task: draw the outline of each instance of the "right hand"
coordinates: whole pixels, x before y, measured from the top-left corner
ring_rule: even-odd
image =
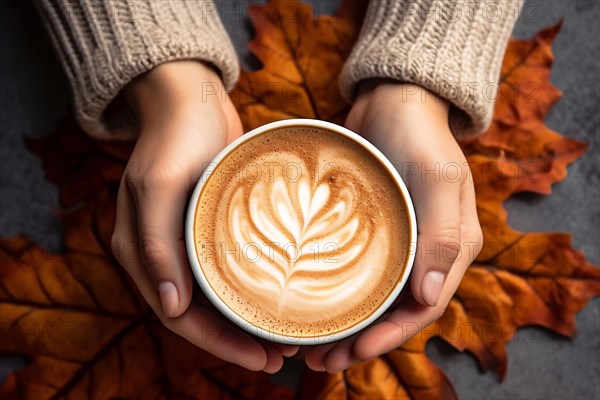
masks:
[[[362,135],[382,150],[398,170],[412,196],[418,227],[415,259],[410,279],[412,297],[391,307],[385,316],[363,331],[339,342],[316,346],[306,352],[306,363],[314,370],[326,370],[331,373],[344,370],[357,363],[368,360],[396,349],[442,315],[457,289],[465,272],[480,251],[483,240],[477,212],[472,176],[466,160],[448,125],[449,102],[426,90],[412,84],[383,79],[373,79],[362,83],[356,100],[346,120],[346,126]]]
[[[284,356],[292,356],[299,347],[273,344],[254,337],[235,326],[227,320],[207,302],[192,301],[193,277],[186,257],[183,224],[187,201],[205,166],[230,142],[242,134],[242,127],[237,113],[230,99],[225,93],[219,76],[209,67],[200,62],[188,60],[170,62],[159,66],[138,78],[126,87],[123,94],[135,113],[140,133],[119,187],[115,228],[112,239],[112,249],[116,258],[132,277],[141,293],[166,327],[201,348],[224,360],[235,363],[251,370],[273,373],[281,368]]]

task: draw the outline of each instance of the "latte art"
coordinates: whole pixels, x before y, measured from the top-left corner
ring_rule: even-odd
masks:
[[[387,299],[403,272],[407,254],[401,249],[408,236],[406,206],[394,181],[375,158],[354,142],[341,136],[312,128],[287,128],[263,134],[243,143],[219,163],[212,172],[201,191],[197,206],[194,231],[198,257],[203,273],[214,292],[233,311],[251,324],[284,336],[311,337],[334,333],[348,328],[367,318]]]
[[[339,170],[326,175],[315,184],[309,175],[309,170],[302,159],[290,153],[286,158],[300,167],[303,176],[293,183],[280,176],[274,177],[273,182],[260,181],[255,184],[242,185],[235,189],[227,213],[227,229],[219,233],[218,241],[230,249],[241,246],[241,258],[231,253],[227,254],[222,266],[237,284],[262,296],[263,300],[274,304],[276,311],[281,312],[287,307],[305,309],[313,306],[316,300],[323,307],[330,307],[344,302],[354,295],[354,288],[359,288],[368,278],[370,269],[362,267],[359,261],[367,259],[372,263],[383,263],[382,254],[372,254],[368,251],[375,234],[371,220],[358,212],[357,201],[360,197],[360,189],[353,184],[354,180]],[[264,156],[268,163],[280,159],[281,154],[276,153]],[[386,233],[379,231],[377,240],[385,241]]]

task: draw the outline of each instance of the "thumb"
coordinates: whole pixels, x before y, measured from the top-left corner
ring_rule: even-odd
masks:
[[[184,313],[191,301],[193,281],[186,257],[183,224],[187,193],[187,179],[181,179],[163,174],[149,173],[139,179],[129,183],[130,189],[136,204],[141,260],[158,291],[164,313],[168,317],[177,317]]]
[[[436,306],[438,302],[447,276],[456,260],[459,256],[461,228],[460,221],[460,184],[447,182],[421,182],[412,185],[415,199],[415,210],[418,226],[418,231],[416,255],[411,280],[411,288],[414,298],[423,305]]]

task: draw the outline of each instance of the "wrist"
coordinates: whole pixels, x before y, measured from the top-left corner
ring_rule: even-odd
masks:
[[[411,113],[419,114],[424,113],[430,117],[447,124],[449,114],[450,104],[447,100],[428,90],[418,85],[385,78],[375,78],[366,80],[360,83],[357,98],[357,102],[366,99],[367,102],[377,101],[381,101],[393,103],[399,110],[404,109],[410,109]]]
[[[411,154],[410,148],[416,146],[420,143],[451,143],[455,141],[449,126],[449,102],[427,90],[416,85],[391,80],[379,79],[372,79],[361,82],[358,95],[346,122],[346,126],[358,132],[381,149],[385,149],[389,152]]]
[[[167,109],[171,112],[178,111],[185,111],[189,106],[194,107],[207,98],[206,94],[210,93],[213,97],[219,90],[224,90],[222,82],[216,71],[205,63],[194,60],[176,60],[159,65],[134,79],[122,90],[127,102],[131,105],[139,120],[153,117]]]

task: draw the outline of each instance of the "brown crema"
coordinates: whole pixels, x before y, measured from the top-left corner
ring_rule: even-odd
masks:
[[[387,169],[370,151],[351,139],[329,130],[298,126],[270,130],[242,143],[216,165],[208,166],[212,170],[201,191],[195,212],[194,236],[198,261],[208,282],[218,297],[233,311],[250,324],[279,335],[306,338],[332,335],[352,327],[369,317],[390,295],[402,277],[408,255],[410,236],[407,207],[401,191]]]

